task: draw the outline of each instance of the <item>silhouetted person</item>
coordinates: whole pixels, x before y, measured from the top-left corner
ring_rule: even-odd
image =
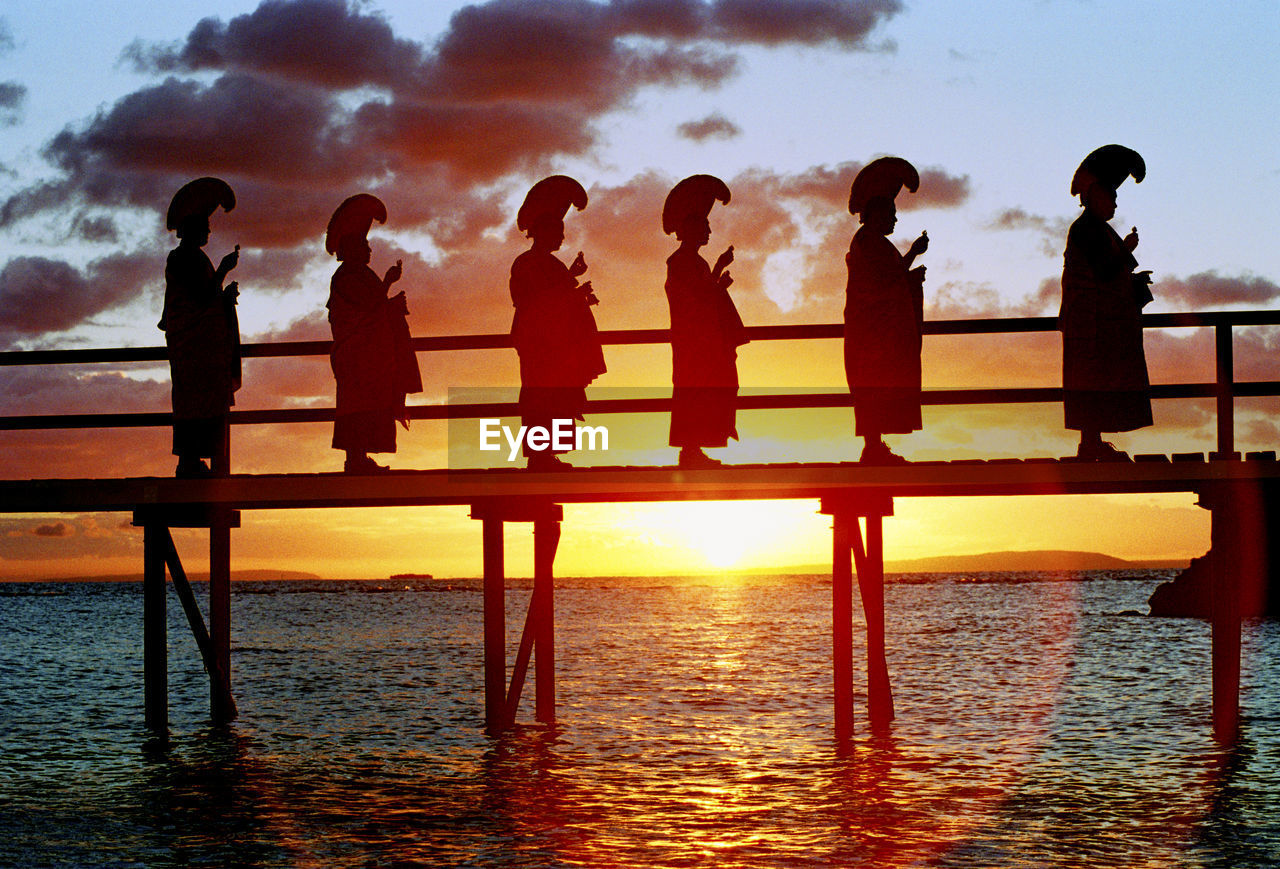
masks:
[[[704,448],[726,446],[729,438],[736,439],[737,347],[748,342],[743,323],[727,290],[733,280],[726,270],[734,258],[732,245],[719,256],[713,269],[698,252],[710,241],[709,213],[716,200],[728,204],[731,193],[722,180],[710,175],[693,175],[679,182],[668,194],[662,214],[664,233],[675,234],[681,245],[667,260],[666,294],[669,302],[671,321],[673,396],[669,444],[680,449],[679,464],[682,468],[715,467],[722,463],[705,455]]]
[[[210,476],[215,470],[226,472],[216,460],[213,469],[203,461],[226,456],[228,413],[241,382],[238,320],[236,312],[237,285],[234,281],[224,289],[223,282],[238,261],[239,245],[221,260],[216,270],[203,249],[210,237],[210,216],[219,206],[228,212],[235,207],[234,193],[224,181],[207,176],[187,183],[174,195],[166,215],[166,226],[177,234],[180,244],[168,255],[165,271],[166,285],[164,307],[159,326],[164,331],[170,363],[173,417],[173,452],[178,458],[176,474],[181,477]]]
[[[850,189],[849,212],[859,216],[861,225],[853,237],[846,258],[848,277],[845,313],[844,363],[855,412],[855,431],[865,442],[860,461],[870,464],[903,464],[907,461],[890,450],[883,440],[883,434],[912,432],[921,429],[921,360],[924,266],[911,268],[916,257],[928,248],[928,236],[922,232],[904,257],[888,239],[897,222],[895,197],[903,186],[915,193],[920,178],[912,165],[899,157],[882,157],[862,168]]]
[[[558,174],[541,180],[531,188],[517,214],[517,227],[532,239],[532,247],[514,260],[510,277],[510,292],[515,309],[511,335],[519,357],[522,384],[519,399],[523,425],[551,430],[554,420],[582,419],[586,401],[585,387],[606,370],[600,340],[590,306],[597,303],[589,282],[578,283],[587,268],[581,251],[568,268],[554,254],[564,243],[564,218],[571,203],[580,210],[587,205],[587,194],[577,180]],[[531,470],[552,470],[571,467],[557,456],[558,449],[533,449],[526,438],[524,449]]]
[[[1145,175],[1145,163],[1135,151],[1118,145],[1106,145],[1092,152],[1080,165],[1072,179],[1071,194],[1079,195],[1084,211],[1070,227],[1065,248],[1059,326],[1063,335],[1063,371],[1065,427],[1082,432],[1077,457],[1087,460],[1128,460],[1127,454],[1101,439],[1101,433],[1129,431],[1152,424],[1148,376],[1143,348],[1142,307],[1151,300],[1149,271],[1133,273],[1138,263],[1132,254],[1138,243],[1136,227],[1123,240],[1108,222],[1115,215],[1117,187],[1131,174],[1139,183]]]
[[[326,249],[341,261],[332,278],[328,306],[332,335],[331,364],[336,380],[336,415],[332,446],[346,452],[345,473],[373,473],[388,470],[369,457],[368,452],[389,453],[396,451],[396,420],[408,428],[405,395],[422,391],[422,383],[406,320],[408,310],[404,292],[388,297],[389,289],[401,276],[400,260],[380,278],[369,266],[371,251],[366,237],[374,219],[384,224],[387,214],[383,202],[369,194],[358,194],[345,200],[332,215],[326,234]]]

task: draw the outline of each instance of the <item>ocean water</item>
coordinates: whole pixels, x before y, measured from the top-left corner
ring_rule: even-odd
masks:
[[[1158,576],[1088,573],[915,576],[887,587],[888,655],[898,714],[889,737],[873,737],[866,726],[861,615],[855,627],[856,737],[842,746],[831,732],[830,579],[822,576],[557,581],[558,726],[534,725],[530,683],[516,731],[496,740],[482,734],[481,598],[477,582],[236,583],[233,593],[233,679],[241,717],[228,728],[209,727],[206,677],[176,598],[170,602],[170,742],[159,746],[142,727],[141,586],[134,583],[0,584],[0,866],[291,867],[1256,867],[1280,865],[1280,624],[1259,622],[1244,627],[1243,739],[1232,749],[1211,739],[1209,631],[1206,622],[1142,617]],[[522,583],[507,593],[511,660],[530,590]]]

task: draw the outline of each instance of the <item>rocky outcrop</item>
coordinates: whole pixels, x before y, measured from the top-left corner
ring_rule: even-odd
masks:
[[[1192,559],[1188,567],[1179,573],[1174,579],[1158,585],[1149,599],[1150,614],[1154,616],[1209,618],[1211,613],[1211,579],[1207,555]]]
[[[1149,598],[1150,614],[1154,616],[1187,617],[1210,619],[1212,612],[1212,560],[1215,554],[1211,551],[1203,556],[1192,559],[1190,565],[1170,581],[1161,583]],[[1280,578],[1277,574],[1275,559],[1271,559],[1272,568],[1265,577],[1241,578],[1241,615],[1245,618],[1280,618]],[[1274,549],[1276,545],[1272,544],[1266,548]]]

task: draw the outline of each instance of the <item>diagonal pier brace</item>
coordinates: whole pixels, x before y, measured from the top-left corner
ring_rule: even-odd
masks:
[[[535,719],[541,723],[555,723],[554,562],[560,537],[563,507],[542,499],[516,498],[497,498],[471,505],[471,518],[482,521],[484,590],[485,731],[491,735],[500,735],[514,725],[531,655],[535,665]],[[509,688],[506,673],[505,574],[504,522],[532,522],[534,527],[534,586]]]
[[[882,519],[893,514],[892,497],[873,492],[825,497],[821,502],[820,513],[833,516],[833,615],[832,628],[835,732],[838,739],[849,739],[853,733],[852,645],[852,574],[855,567],[866,625],[868,696],[868,716],[873,733],[886,733],[894,717],[893,701],[885,651],[884,576]],[[864,548],[860,517],[866,522],[866,544]]]

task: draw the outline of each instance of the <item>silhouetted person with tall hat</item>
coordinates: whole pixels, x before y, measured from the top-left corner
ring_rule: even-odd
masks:
[[[709,214],[714,202],[729,203],[730,191],[721,179],[700,173],[684,179],[670,191],[663,206],[663,232],[675,234],[681,245],[667,260],[666,294],[670,305],[673,383],[673,398],[669,444],[679,448],[680,468],[716,467],[722,463],[705,455],[704,448],[726,446],[729,438],[736,439],[737,347],[747,343],[745,328],[727,289],[733,281],[727,270],[733,259],[732,245],[719,256],[713,269],[698,252],[710,239]]]
[[[551,429],[555,420],[581,420],[586,404],[585,386],[606,370],[599,335],[590,306],[597,303],[589,281],[578,283],[587,266],[581,251],[568,268],[554,254],[564,242],[564,218],[571,204],[580,210],[587,205],[587,193],[575,179],[555,174],[534,184],[517,213],[517,227],[532,239],[532,247],[514,260],[510,276],[510,292],[515,309],[511,335],[520,360],[521,387],[519,402],[524,426]],[[524,448],[530,470],[554,470],[570,467],[552,446],[536,450],[526,437]]]
[[[1071,193],[1079,196],[1084,211],[1069,228],[1064,256],[1059,327],[1063,336],[1064,425],[1082,433],[1077,456],[1085,460],[1128,460],[1127,454],[1101,439],[1101,433],[1132,431],[1152,424],[1148,376],[1144,353],[1141,310],[1151,300],[1149,271],[1135,272],[1137,262],[1133,255],[1138,243],[1136,227],[1123,240],[1108,222],[1115,215],[1117,187],[1131,174],[1138,183],[1145,177],[1145,164],[1138,153],[1121,145],[1106,145],[1088,154],[1072,178]]]
[[[854,180],[850,191],[849,212],[859,216],[861,225],[853,237],[846,258],[848,277],[845,313],[844,363],[855,412],[855,431],[865,442],[860,461],[870,464],[904,464],[906,460],[891,451],[882,438],[884,434],[912,432],[921,429],[921,360],[924,266],[912,267],[915,258],[927,249],[928,237],[923,231],[903,257],[888,238],[897,224],[895,197],[903,186],[914,193],[919,187],[919,174],[909,162],[897,157],[881,157],[866,165]]]
[[[221,464],[227,448],[227,418],[241,381],[237,308],[238,285],[234,282],[223,288],[225,277],[237,265],[239,246],[222,258],[216,270],[203,248],[210,238],[210,217],[219,206],[228,212],[236,206],[232,188],[219,178],[205,177],[188,182],[173,197],[166,216],[166,227],[177,234],[180,244],[168,254],[165,271],[166,291],[160,328],[164,330],[171,370],[173,418],[173,452],[178,458],[176,474],[181,477],[199,477],[227,471]],[[204,462],[206,458],[214,460],[212,468]]]
[[[332,215],[326,231],[325,249],[341,262],[332,278],[327,308],[333,336],[331,364],[336,380],[336,415],[332,446],[346,452],[345,473],[373,473],[388,470],[369,457],[368,453],[390,453],[396,450],[396,421],[408,428],[406,395],[422,391],[422,383],[406,320],[408,310],[404,292],[388,297],[390,287],[402,277],[399,259],[381,278],[369,267],[371,250],[366,237],[374,219],[383,224],[387,216],[385,205],[371,194],[357,194],[345,200]]]

